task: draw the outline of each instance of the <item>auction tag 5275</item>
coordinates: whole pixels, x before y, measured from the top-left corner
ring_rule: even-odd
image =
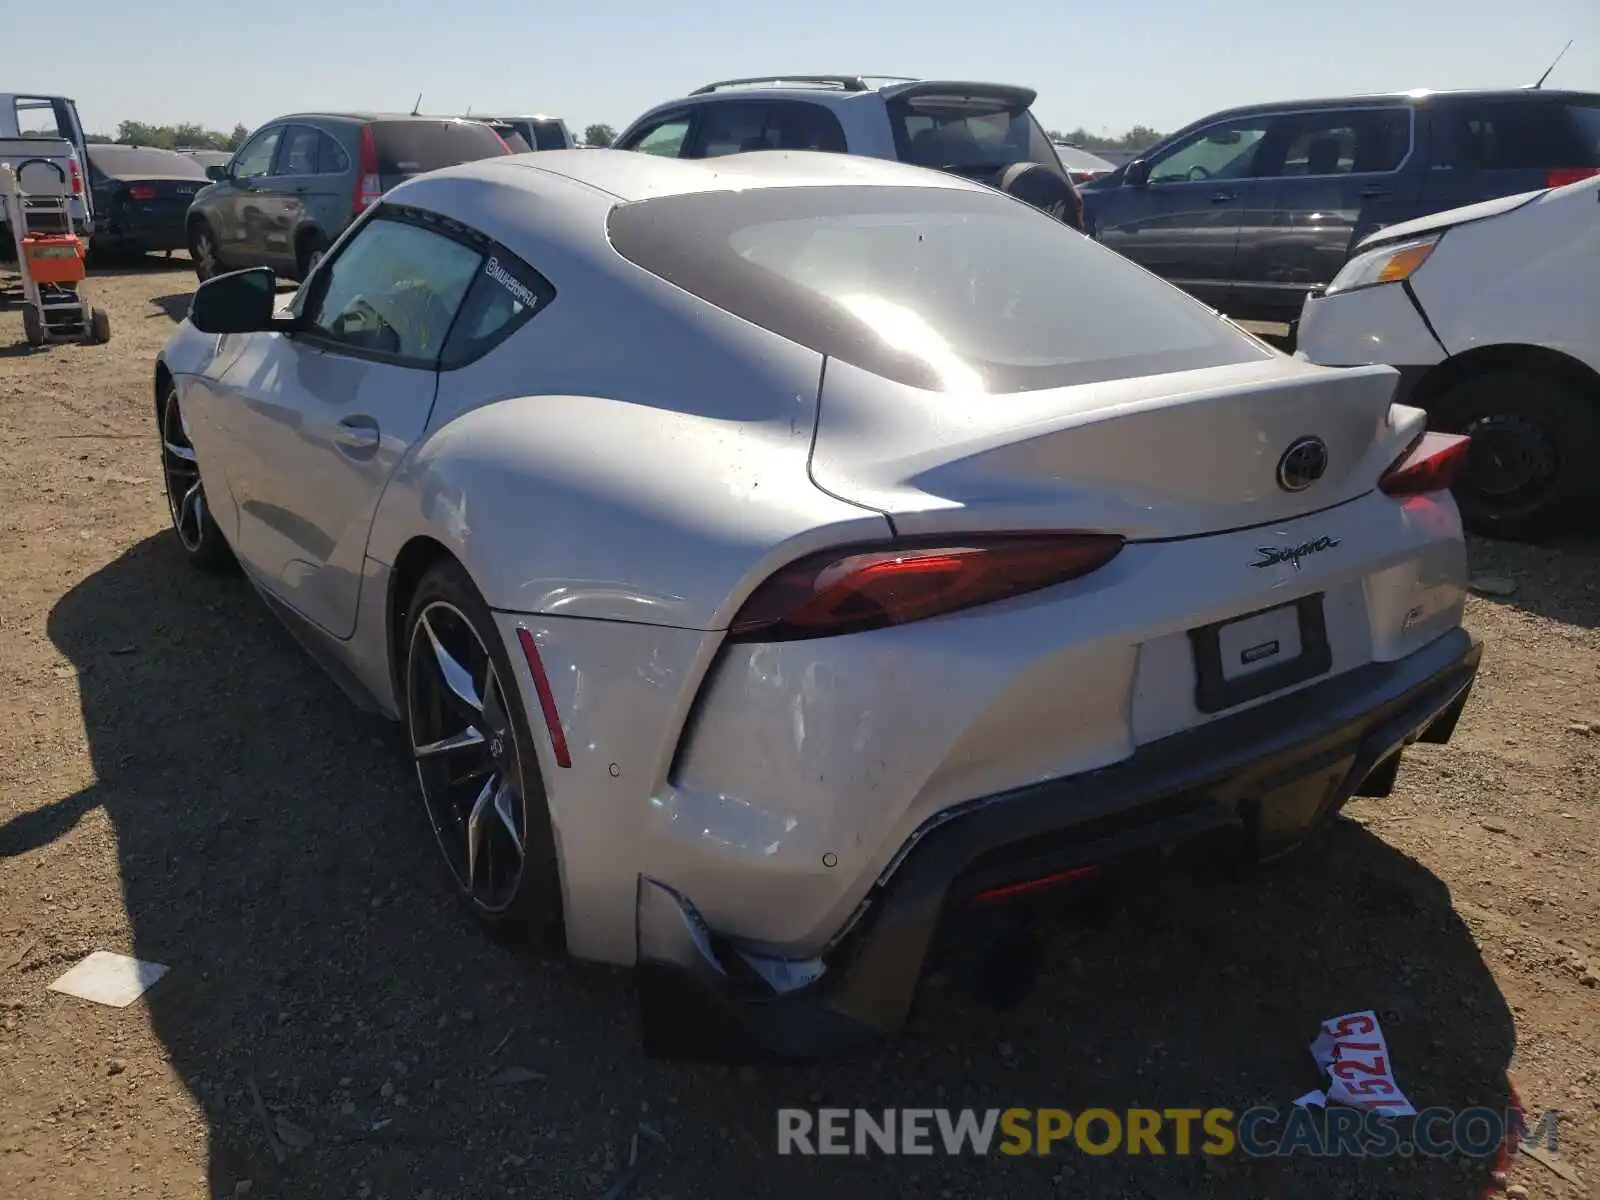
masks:
[[[1411,1116],[1416,1111],[1395,1081],[1390,1053],[1375,1012],[1369,1010],[1348,1014],[1325,1021],[1310,1048],[1316,1063],[1330,1075],[1330,1084],[1325,1094],[1314,1093],[1302,1098],[1301,1102],[1315,1104],[1334,1102],[1388,1116]]]

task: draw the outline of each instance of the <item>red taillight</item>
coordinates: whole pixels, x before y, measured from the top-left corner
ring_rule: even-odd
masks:
[[[1094,864],[1055,873],[1034,879],[987,889],[974,895],[974,902],[981,903],[999,901],[1075,883],[1080,883],[1098,876],[1100,868]]]
[[[532,677],[541,710],[552,744],[553,757],[558,767],[570,768],[572,764],[569,751],[551,686],[535,641],[529,630],[520,626],[517,631],[519,641]]]
[[[808,556],[778,571],[750,595],[729,627],[729,640],[766,642],[836,635],[911,622],[1022,594],[1082,576],[1106,564],[1120,552],[1124,539],[1113,535],[1061,534],[984,537],[931,546],[860,547]]]
[[[1093,172],[1089,171],[1075,171],[1070,173],[1072,181],[1076,185],[1083,185],[1088,183],[1095,177]]]
[[[492,130],[499,141],[505,154],[508,155],[515,153],[504,137],[498,131]]]
[[[1560,187],[1600,175],[1600,167],[1588,168],[1551,168],[1547,174],[1547,186],[1551,188]]]
[[[1446,490],[1452,487],[1466,463],[1471,438],[1462,435],[1428,432],[1420,438],[1383,473],[1378,486],[1384,494],[1394,497],[1407,497]]]
[[[361,130],[359,176],[353,203],[354,213],[359,214],[380,200],[383,192],[374,135],[370,126],[363,126]]]
[[[127,195],[130,200],[143,202],[155,200],[157,196],[157,188],[147,185],[132,185],[127,188]]]
[[[70,163],[70,189],[73,196],[81,196],[83,191],[83,182],[80,167],[74,158]]]

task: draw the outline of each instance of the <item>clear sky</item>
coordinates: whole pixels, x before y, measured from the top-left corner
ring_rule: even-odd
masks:
[[[584,0],[566,5],[482,0],[138,0],[76,0],[62,8],[71,52],[62,57],[7,54],[0,58],[0,90],[71,93],[91,132],[113,132],[121,119],[167,124],[189,121],[224,130],[304,108],[410,110],[420,90],[426,112],[509,110],[561,114],[578,133],[591,121],[621,127],[647,107],[715,79],[773,71],[878,73],[1016,82],[1038,89],[1037,115],[1050,127],[1120,133],[1137,122],[1168,131],[1211,111],[1238,103],[1423,87],[1513,87],[1534,81],[1569,38],[1577,40],[1546,86],[1600,90],[1600,0],[1341,0],[1337,3],[1141,0],[1077,3],[1041,0],[790,0],[785,4],[735,0]],[[23,0],[0,1],[0,46],[17,47],[25,14],[37,33],[38,9]]]

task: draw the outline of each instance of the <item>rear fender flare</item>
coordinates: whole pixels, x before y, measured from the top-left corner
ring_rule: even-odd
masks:
[[[467,411],[427,437],[393,475],[378,505],[366,557],[391,567],[408,541],[429,537],[462,562],[492,609],[704,629],[723,628],[744,596],[781,564],[834,544],[885,539],[891,531],[883,515],[831,497],[812,484],[807,471],[810,425],[793,430],[788,420],[732,423],[644,405],[584,396],[533,396],[502,400]]]

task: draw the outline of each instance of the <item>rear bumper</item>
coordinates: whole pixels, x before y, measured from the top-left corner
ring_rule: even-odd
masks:
[[[654,1056],[719,1061],[803,1060],[852,1052],[898,1030],[906,1020],[941,924],[968,910],[979,893],[1092,865],[1108,872],[1145,871],[1151,859],[1209,839],[1255,852],[1292,845],[1359,792],[1385,794],[1403,748],[1414,741],[1448,741],[1476,676],[1482,646],[1458,627],[1404,659],[1359,668],[1266,705],[1149,744],[1115,766],[994,795],[938,815],[909,839],[832,946],[814,963],[789,965],[801,973],[823,972],[809,983],[780,992],[762,981],[697,915],[691,896],[641,876],[637,896],[638,985],[645,1050]]]
[[[187,240],[183,217],[181,213],[176,219],[96,219],[94,238],[106,245],[129,251],[173,250],[186,248]]]

